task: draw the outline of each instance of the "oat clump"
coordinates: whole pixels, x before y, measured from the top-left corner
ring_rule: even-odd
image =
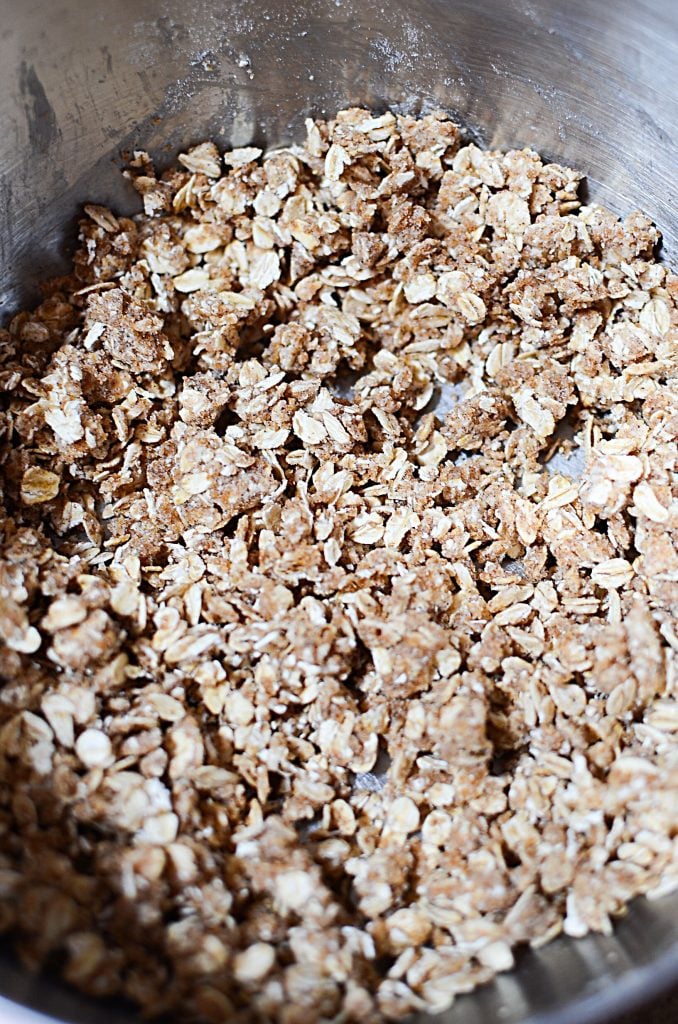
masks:
[[[661,895],[678,885],[678,715],[675,667],[678,570],[676,489],[678,282],[652,255],[659,234],[642,214],[619,219],[578,199],[579,174],[527,152],[483,152],[440,113],[418,118],[351,108],[329,123],[308,121],[306,143],[269,153],[198,145],[160,178],[143,152],[128,172],[145,206],[133,219],[88,205],[71,277],[57,282],[35,312],[18,314],[2,337],[0,616],[1,923],[31,966],[60,963],[67,981],[96,996],[123,994],[151,1013],[173,1012],[216,1022],[371,1022],[449,1006],[455,996],[512,966],[514,945],[611,929],[611,919],[636,894]]]

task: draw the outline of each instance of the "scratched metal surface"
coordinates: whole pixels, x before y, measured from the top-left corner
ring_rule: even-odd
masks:
[[[63,269],[74,216],[83,200],[103,201],[126,213],[136,207],[134,195],[118,173],[126,149],[149,148],[160,162],[169,162],[179,147],[210,135],[223,144],[280,143],[299,136],[304,116],[326,114],[350,103],[418,109],[438,105],[452,111],[482,142],[504,147],[534,145],[548,157],[570,162],[588,172],[590,195],[622,214],[640,206],[663,228],[667,261],[678,264],[678,218],[676,214],[678,6],[671,0],[408,0],[369,4],[351,0],[167,0],[0,0],[0,261],[0,321],[36,296],[39,279]],[[678,897],[635,903],[612,937],[558,942],[522,957],[516,970],[476,993],[460,998],[440,1024],[595,1024],[641,1004],[678,978]],[[30,979],[5,953],[0,958],[0,1022],[45,1024],[45,1015],[90,1024],[120,1024],[134,1020],[129,1008],[89,1003],[49,981]]]
[[[33,282],[62,267],[63,231],[85,196],[130,209],[134,200],[117,173],[120,150],[142,145],[167,158],[180,146],[210,133],[223,143],[280,142],[298,134],[304,115],[330,112],[347,103],[445,106],[486,142],[504,146],[536,145],[549,157],[571,161],[589,174],[591,195],[622,213],[640,205],[663,228],[669,261],[678,261],[678,219],[673,201],[677,156],[678,93],[675,74],[678,6],[671,0],[406,0],[369,4],[356,0],[190,0],[0,0],[0,148],[1,261],[0,316],[34,295]]]

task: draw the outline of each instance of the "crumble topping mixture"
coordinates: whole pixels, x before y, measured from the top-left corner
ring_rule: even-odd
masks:
[[[329,123],[308,121],[306,143],[266,154],[249,147],[222,154],[208,141],[179,156],[180,166],[158,177],[147,154],[136,153],[129,172],[145,211],[132,219],[87,205],[72,275],[53,284],[35,312],[18,314],[0,338],[2,506],[0,554],[0,923],[29,965],[55,967],[87,994],[128,997],[152,1014],[174,1012],[212,1022],[372,1022],[447,1008],[455,997],[512,966],[515,945],[612,929],[611,920],[636,894],[661,895],[678,886],[678,713],[675,665],[678,574],[676,489],[678,282],[653,256],[659,233],[640,212],[623,220],[578,199],[579,174],[530,152],[486,152],[461,140],[457,126],[441,113],[415,117],[350,109]]]

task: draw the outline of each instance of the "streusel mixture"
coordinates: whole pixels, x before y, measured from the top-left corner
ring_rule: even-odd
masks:
[[[485,152],[460,140],[457,126],[441,113],[420,118],[350,109],[329,123],[308,121],[306,143],[270,153],[199,144],[159,178],[145,152],[136,154],[129,172],[145,211],[131,219],[88,205],[72,275],[53,284],[35,312],[18,314],[2,337],[0,615],[3,687],[0,693],[0,918],[26,963],[58,971],[87,994],[126,996],[150,1012],[195,1016],[211,1022],[371,1022],[449,1006],[454,997],[512,966],[514,946],[602,931],[637,893],[656,897],[678,886],[678,711],[675,680],[678,502],[676,489],[678,282],[653,256],[659,232],[638,212],[624,220],[578,199],[579,173],[525,152]]]

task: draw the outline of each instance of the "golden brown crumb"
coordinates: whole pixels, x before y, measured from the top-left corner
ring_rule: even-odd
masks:
[[[136,154],[129,172],[145,211],[130,219],[87,205],[73,271],[33,313],[18,313],[2,337],[0,613],[0,785],[2,926],[31,967],[61,962],[65,979],[91,995],[125,995],[151,1014],[175,1013],[214,1022],[300,1024],[323,1018],[365,1024],[449,1006],[455,996],[512,967],[514,945],[611,929],[611,920],[636,894],[660,895],[678,884],[676,639],[678,501],[675,490],[677,281],[652,255],[659,234],[640,213],[623,221],[576,198],[580,175],[528,152],[485,152],[461,141],[457,127],[442,113],[418,118],[351,108],[329,123],[308,121],[306,144],[266,154],[250,146],[223,155],[208,141],[179,157],[179,166],[158,178],[147,154]]]

